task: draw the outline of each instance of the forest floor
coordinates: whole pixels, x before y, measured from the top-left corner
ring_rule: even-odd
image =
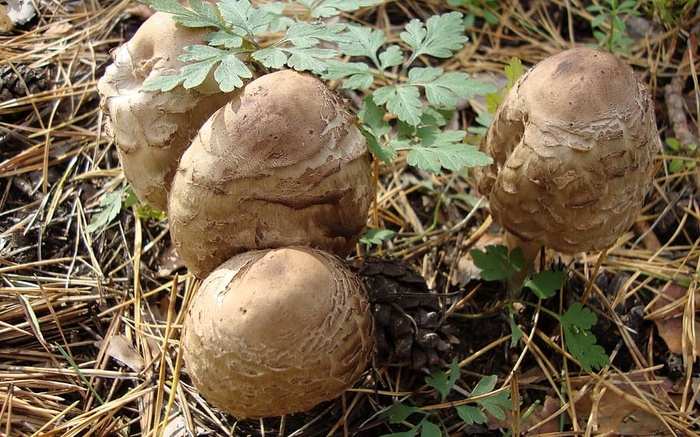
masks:
[[[567,281],[558,297],[542,302],[527,294],[528,305],[514,306],[504,283],[482,281],[468,251],[502,241],[469,171],[430,174],[408,165],[403,154],[390,166],[377,164],[377,200],[367,222],[373,227],[391,229],[396,235],[377,245],[360,245],[350,261],[374,283],[394,281],[406,295],[429,294],[425,311],[437,311],[450,349],[429,372],[422,366],[388,364],[375,360],[355,387],[339,398],[308,411],[279,418],[239,421],[208,404],[191,385],[178,343],[186,303],[199,285],[173,253],[166,218],[140,216],[138,205],[122,206],[106,226],[88,228],[105,206],[105,196],[125,196],[117,150],[107,134],[96,83],[112,60],[109,52],[131,36],[150,13],[144,6],[129,0],[36,1],[39,13],[16,27],[0,12],[0,405],[0,436],[360,435],[554,435],[698,435],[700,326],[697,316],[700,246],[700,169],[697,151],[700,101],[698,84],[700,23],[697,2],[635,2],[640,17],[625,17],[630,44],[614,52],[637,71],[653,98],[661,140],[679,139],[677,150],[665,146],[657,157],[653,184],[635,224],[608,251],[565,256],[547,251],[542,266],[566,273]],[[506,81],[503,68],[516,56],[526,68],[570,47],[597,44],[591,26],[594,15],[585,6],[609,3],[572,0],[503,2],[465,1],[460,8],[438,0],[388,1],[343,17],[382,30],[394,43],[406,22],[457,9],[472,19],[467,30],[470,41],[456,56],[434,63],[448,71],[461,71],[501,87]],[[611,362],[600,369],[585,371],[566,349],[561,328],[551,313],[560,314],[578,301],[598,316],[592,331]],[[484,101],[472,100],[461,105],[453,121],[462,130],[474,126]],[[526,336],[513,343],[508,308],[518,309],[515,319]],[[460,405],[469,405],[490,413],[471,424]],[[469,399],[474,391],[497,405]],[[378,259],[387,264],[377,269],[365,267]]]

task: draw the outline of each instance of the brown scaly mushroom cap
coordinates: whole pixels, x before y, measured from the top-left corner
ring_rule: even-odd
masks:
[[[173,182],[169,213],[171,235],[181,257],[195,275],[203,277],[233,255],[247,250],[300,245],[310,245],[344,257],[351,252],[365,226],[369,207],[373,198],[370,162],[364,137],[354,124],[354,117],[346,111],[343,101],[315,77],[289,70],[264,75],[247,85],[238,100],[230,102],[208,120],[183,156]]]
[[[373,344],[372,320],[367,299],[361,281],[349,272],[338,258],[316,249],[296,247],[247,252],[236,256],[222,265],[206,278],[192,300],[185,319],[181,343],[187,370],[195,386],[208,401],[239,419],[277,416],[309,409],[322,402],[338,397],[357,381],[365,370]]]
[[[180,157],[200,127],[212,113],[234,97],[236,93],[221,93],[212,78],[194,89],[186,89],[180,86],[166,92],[142,90],[146,79],[176,74],[184,64],[178,58],[186,46],[204,43],[204,37],[212,30],[187,28],[175,23],[170,14],[158,12],[145,21],[130,40],[116,49],[112,54],[114,63],[107,67],[105,74],[98,82],[98,90],[102,97],[101,107],[110,117],[109,131],[118,147],[124,173],[140,200],[162,210],[167,210],[167,200],[171,182]]]
[[[591,48],[576,48],[548,58],[536,65],[520,78],[505,97],[496,114],[484,142],[484,151],[494,158],[494,164],[477,172],[479,190],[490,198],[491,213],[496,221],[523,242],[532,242],[566,253],[603,249],[611,246],[623,231],[629,228],[639,213],[652,179],[653,158],[660,147],[652,103],[643,84],[630,67],[608,52]]]

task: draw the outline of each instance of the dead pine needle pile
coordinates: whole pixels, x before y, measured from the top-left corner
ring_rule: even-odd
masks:
[[[317,62],[326,69],[316,74],[351,115],[343,122],[360,145],[367,136],[372,157],[354,156],[368,175],[352,192],[364,193],[360,213],[370,204],[361,238],[362,219],[342,244],[341,257],[327,261],[363,287],[344,320],[366,311],[369,318],[337,328],[363,330],[359,355],[368,365],[352,369],[354,386],[302,411],[275,417],[237,418],[212,403],[196,387],[180,343],[187,313],[203,281],[180,257],[170,231],[188,222],[140,202],[126,178],[97,88],[118,46],[129,40],[154,9],[134,0],[0,1],[0,436],[333,436],[700,435],[700,325],[698,321],[700,238],[700,113],[700,2],[608,1],[367,0],[287,2],[224,0],[220,16],[253,10],[275,15],[249,50],[257,68],[241,71],[233,58],[217,58],[240,82],[216,79],[227,93],[279,69],[313,70]],[[564,253],[527,241],[529,234],[517,230],[531,212],[549,208],[546,200],[517,198],[487,198],[477,169],[516,171],[528,157],[505,163],[502,155],[533,139],[518,125],[508,127],[509,150],[487,148],[497,165],[476,149],[498,133],[487,133],[492,118],[499,123],[515,114],[495,112],[510,88],[524,90],[529,67],[566,50],[588,46],[607,50],[632,69],[649,96],[644,121],[653,110],[657,120],[648,151],[610,153],[603,164],[650,175],[648,183],[633,193],[640,209],[600,247],[571,246],[580,252]],[[184,77],[160,80],[153,92],[190,85]],[[570,203],[581,211],[595,201],[573,192]],[[251,225],[256,242],[278,237]],[[302,20],[301,36],[285,38],[285,31]],[[322,237],[342,219],[320,221]],[[151,5],[179,10],[171,0],[150,0]],[[211,59],[193,50],[187,62],[207,62]],[[253,35],[215,36],[243,42]],[[531,166],[523,180],[540,182]],[[210,7],[194,0],[190,5],[200,13]],[[266,411],[291,411],[273,402]],[[589,115],[572,112],[571,125]],[[221,240],[208,241],[212,254]],[[294,331],[289,322],[275,329]],[[268,394],[281,401],[286,392]],[[564,187],[574,178],[554,181]],[[266,361],[280,358],[268,350]],[[550,159],[544,169],[557,170]]]

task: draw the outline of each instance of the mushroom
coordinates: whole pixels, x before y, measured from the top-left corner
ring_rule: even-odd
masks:
[[[186,46],[204,43],[204,37],[212,30],[204,28],[188,28],[176,23],[169,13],[157,12],[145,21],[130,40],[112,52],[114,63],[107,67],[104,75],[98,82],[97,86],[102,98],[101,106],[110,117],[108,131],[117,145],[124,173],[139,199],[161,210],[167,210],[167,200],[171,182],[180,157],[198,130],[211,114],[233,98],[238,92],[222,93],[212,78],[208,78],[202,85],[189,89],[178,87],[166,92],[143,90],[144,82],[150,79],[177,73],[184,64],[178,57]]]
[[[205,279],[190,303],[184,322],[181,344],[188,373],[199,392],[211,403],[239,419],[276,416],[307,410],[322,402],[338,397],[357,381],[365,370],[373,344],[372,319],[362,282],[347,270],[340,259],[322,251],[305,247],[284,248],[252,251],[234,256]]]
[[[209,118],[182,157],[173,182],[169,208],[170,230],[175,245],[184,262],[195,275],[203,277],[233,255],[249,250],[308,244],[344,257],[352,251],[365,225],[373,191],[370,161],[364,136],[354,124],[354,117],[346,110],[344,102],[315,77],[289,70],[283,70],[260,77],[247,85],[238,99],[230,102]]]
[[[643,84],[630,67],[608,52],[592,48],[574,48],[543,60],[521,77],[507,94],[496,113],[486,136],[482,149],[494,159],[494,163],[477,171],[478,189],[489,198],[491,213],[495,221],[507,230],[506,239],[510,246],[520,246],[529,262],[533,261],[542,245],[564,253],[600,250],[610,247],[622,233],[630,227],[638,215],[651,182],[654,157],[660,146],[652,102]]]

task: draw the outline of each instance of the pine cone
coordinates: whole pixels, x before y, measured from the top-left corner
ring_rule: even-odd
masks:
[[[456,336],[457,330],[453,325],[444,323],[444,312],[440,304],[440,296],[430,292],[424,278],[406,264],[396,260],[374,259],[366,259],[357,263],[356,270],[365,283],[375,319],[376,354],[375,359],[377,365],[404,366],[431,371],[445,366],[454,356],[453,345],[459,342]]]
[[[4,65],[0,67],[0,102],[25,97],[49,89],[50,84],[50,80],[45,70],[39,69],[33,69],[25,65],[17,65],[14,69],[8,65]]]

